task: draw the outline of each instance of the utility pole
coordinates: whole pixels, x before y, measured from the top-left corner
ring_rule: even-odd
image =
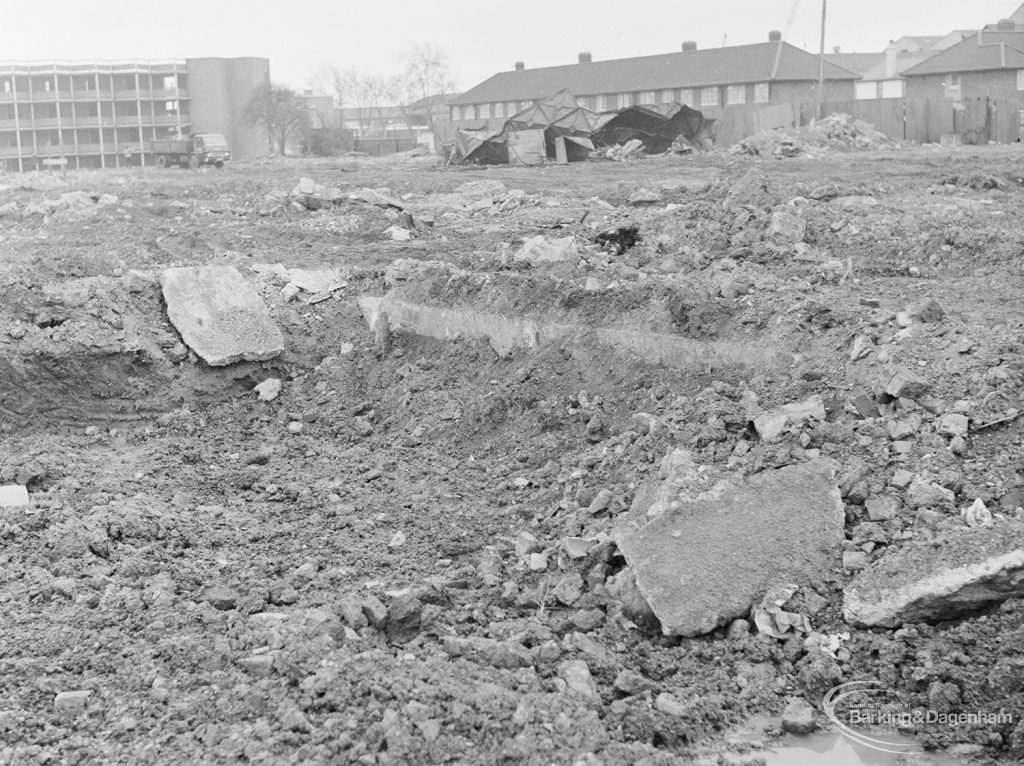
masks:
[[[825,53],[826,18],[827,8],[827,0],[822,0],[821,37],[820,42],[819,65],[818,90],[817,95],[817,118],[821,120],[824,116],[823,112],[824,108],[824,75]]]

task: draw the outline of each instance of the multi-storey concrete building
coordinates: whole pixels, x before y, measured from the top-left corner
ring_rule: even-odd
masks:
[[[150,164],[148,149],[151,140],[202,132],[225,134],[236,159],[252,158],[267,153],[266,135],[247,124],[242,114],[252,90],[269,81],[269,61],[262,58],[204,58],[175,61],[73,62],[0,62],[0,167],[12,170],[42,169],[47,167],[92,168]]]

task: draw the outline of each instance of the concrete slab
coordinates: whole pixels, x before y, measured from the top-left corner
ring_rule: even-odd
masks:
[[[236,269],[230,266],[173,267],[162,272],[160,280],[169,318],[186,344],[210,366],[223,366],[242,361],[261,361],[274,358],[284,350],[284,339],[260,297],[251,289]]]
[[[1013,597],[1024,597],[1024,523],[1005,522],[995,526],[951,531],[934,540],[913,540],[899,550],[886,554],[847,585],[844,595],[844,617],[849,624],[867,627],[896,627],[905,623],[932,622],[953,619]]]
[[[13,485],[0,485],[0,508],[11,507],[20,507],[29,505],[29,496],[25,486],[15,484]]]
[[[819,584],[830,570],[838,568],[843,533],[844,511],[832,464],[822,459],[761,473],[740,481],[711,481],[685,450],[676,450],[664,459],[657,481],[640,491],[631,509],[616,526],[613,535],[635,576],[638,588],[660,621],[664,635],[694,636],[708,632],[746,614],[768,589],[782,583]]]

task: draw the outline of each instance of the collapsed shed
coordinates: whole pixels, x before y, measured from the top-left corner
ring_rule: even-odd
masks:
[[[599,113],[580,105],[572,94],[564,89],[548,99],[534,102],[506,120],[499,131],[456,131],[454,151],[456,162],[478,164],[538,164],[548,159],[562,163],[586,160],[596,148],[640,139],[649,153],[665,152],[680,140],[696,148],[703,148],[713,122],[704,118],[701,112],[679,104],[655,106],[634,106],[619,110]]]

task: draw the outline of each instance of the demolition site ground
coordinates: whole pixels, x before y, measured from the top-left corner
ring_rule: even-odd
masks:
[[[828,730],[821,697],[841,682],[875,681],[915,710],[1004,714],[998,723],[908,723],[898,736],[957,762],[1014,763],[1024,757],[1024,607],[1019,578],[1000,595],[867,627],[843,614],[849,584],[869,570],[900,578],[900,554],[941,549],[947,537],[993,534],[992,554],[1024,524],[1024,419],[1016,419],[1024,376],[1024,194],[1019,147],[839,153],[780,160],[715,154],[528,168],[439,168],[422,156],[234,164],[220,171],[152,170],[0,175],[0,486],[27,486],[29,503],[0,507],[0,763],[285,763],[764,764],[813,725]],[[737,484],[817,465],[834,472],[839,530],[834,547],[810,551],[825,562],[787,594],[777,636],[760,629],[762,612],[714,611],[705,631],[663,629],[624,572],[653,567],[643,551],[625,556],[617,526],[661,478],[671,454]],[[211,367],[193,353],[169,319],[160,280],[167,267],[232,266],[265,303],[285,342],[281,355]],[[753,517],[736,543],[774,586],[772,547],[788,542]],[[810,398],[825,408],[815,416],[787,416],[770,436],[756,418]],[[913,372],[919,389],[885,393],[895,370]],[[950,414],[963,414],[970,430],[936,425]],[[773,508],[775,488],[764,483],[757,502]],[[960,513],[980,499],[987,517]]]

